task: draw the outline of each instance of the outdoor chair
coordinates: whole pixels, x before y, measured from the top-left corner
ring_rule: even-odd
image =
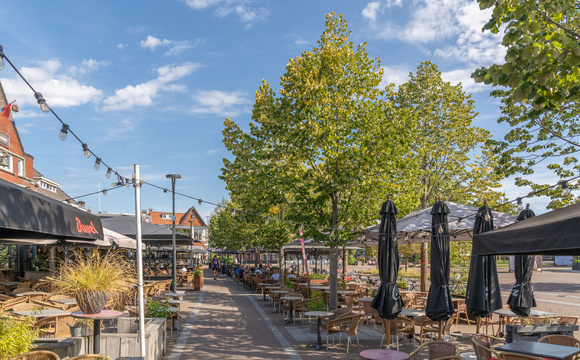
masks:
[[[37,310],[41,310],[44,308],[40,305],[36,304],[23,303],[19,303],[21,304],[14,305],[12,309],[14,311],[28,311]]]
[[[30,304],[33,304],[38,305],[46,309],[50,309],[50,308],[54,309],[65,310],[68,306],[64,304],[55,303],[43,301],[35,299],[30,299]]]
[[[34,351],[26,353],[25,353],[11,359],[12,360],[60,360],[60,358],[57,354],[50,351]]]
[[[283,318],[284,318],[285,311],[286,312],[290,313],[290,302],[285,300],[283,300],[282,310]],[[301,297],[302,299],[302,294],[299,292],[294,292],[286,295],[284,295],[281,297],[288,296],[292,296]],[[298,301],[293,301],[293,308],[295,308]]]
[[[0,294],[0,301],[4,301],[9,300],[14,298],[7,295]],[[2,286],[1,284],[0,286]]]
[[[19,297],[15,298],[12,298],[3,302],[1,305],[2,305],[2,311],[5,312],[12,310],[14,306],[18,304],[22,304],[27,302],[27,298],[25,297]]]
[[[391,320],[390,325],[391,323],[391,336],[396,336],[397,351],[399,347],[399,335],[402,334],[407,335],[408,338],[410,338],[413,344],[413,348],[415,348],[415,324],[413,320],[407,318],[399,315],[396,319]],[[380,347],[382,347],[383,340],[386,339],[386,332],[382,338]]]
[[[450,357],[453,359],[458,353],[458,347],[451,342],[443,341],[430,341],[419,346],[419,347],[409,354],[410,358],[415,360],[420,359],[425,359],[425,356],[418,356],[418,354],[423,348],[427,347],[427,357],[426,359],[430,360],[439,359],[443,357]]]
[[[427,334],[435,333],[437,336],[439,333],[439,329],[440,323],[436,321],[430,320],[426,320],[421,324],[419,336],[423,342]],[[442,324],[443,328],[441,330],[443,340],[446,336],[450,337],[450,331],[452,326],[456,320],[456,314],[454,314],[446,321]]]
[[[369,319],[372,318],[372,312],[371,301],[361,301],[362,305],[363,315],[362,313],[363,320],[367,325]]]
[[[499,353],[491,346],[493,346],[492,342],[497,342],[501,344],[505,343],[504,340],[484,334],[474,334],[471,338],[473,345],[474,351],[478,360],[488,360],[492,358],[500,359]]]
[[[17,294],[19,293],[30,292],[33,290],[27,287],[18,287],[12,291],[12,293]]]
[[[499,359],[506,360],[544,360],[544,358],[528,355],[518,353],[506,352],[500,352],[499,355]]]
[[[71,357],[67,360],[88,360],[97,359],[101,359],[104,357],[100,354],[87,354],[83,355],[80,355],[72,357]]]
[[[1,284],[0,285],[0,294],[3,294],[8,295],[10,293],[8,288],[5,285]]]
[[[466,320],[468,325],[470,322],[467,309],[466,300],[462,299],[460,300],[453,301],[456,307],[455,309],[457,317],[456,320],[456,325],[459,325],[461,314],[465,315]]]
[[[192,273],[188,273],[187,276],[186,286],[190,286],[193,287],[194,278],[194,274]]]
[[[547,335],[542,337],[537,340],[537,342],[544,342],[550,344],[566,346],[573,347],[580,347],[580,341],[574,337],[565,335],[559,335],[553,334],[555,335]],[[580,355],[576,355],[573,359],[580,359]]]
[[[327,351],[329,346],[328,336],[333,334],[333,347],[334,345],[334,334],[339,333],[340,335],[343,333],[347,334],[347,348],[346,352],[348,355],[349,349],[351,336],[356,336],[357,341],[357,345],[360,349],[360,345],[357,330],[359,323],[360,323],[361,315],[350,315],[348,316],[329,321],[328,325],[327,334]]]
[[[75,320],[71,316],[67,314],[51,316],[36,321],[35,326],[38,329],[40,337],[48,337],[61,338],[70,337],[71,335],[69,324],[73,324]]]

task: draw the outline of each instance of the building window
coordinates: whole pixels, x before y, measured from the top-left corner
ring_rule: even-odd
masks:
[[[161,214],[161,219],[167,220],[171,220],[173,219],[172,214]]]
[[[55,193],[57,192],[57,188],[56,187],[45,182],[41,181],[39,185],[42,188]]]
[[[22,177],[26,176],[25,175],[25,171],[24,160],[22,159],[18,159],[18,175]]]
[[[2,151],[0,151],[0,169],[10,172],[13,172],[13,157],[10,153]]]

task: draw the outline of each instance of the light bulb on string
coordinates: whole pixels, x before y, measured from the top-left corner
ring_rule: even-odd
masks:
[[[100,168],[101,159],[97,157],[95,162],[94,167],[93,165],[94,170],[98,171]]]
[[[89,149],[87,144],[83,143],[82,145],[84,157],[86,158],[90,158],[91,157],[91,153]]]
[[[523,209],[522,198],[520,197],[518,198],[517,199],[517,209],[518,211],[522,211]]]
[[[130,179],[127,178],[125,184],[126,188],[129,188],[130,186]]]
[[[463,218],[459,217],[456,223],[456,227],[460,228],[462,225],[462,219]]]
[[[571,193],[571,191],[568,185],[567,181],[563,180],[564,181],[560,181],[560,183],[559,183],[561,187],[563,196],[569,196]]]
[[[69,127],[69,125],[65,124],[62,125],[61,131],[59,135],[59,139],[63,141],[67,140],[67,136]]]
[[[198,199],[198,205],[199,207],[202,203],[202,200],[200,199]]]
[[[488,222],[489,222],[491,218],[490,217],[489,213],[486,212],[484,218],[485,221]]]
[[[439,225],[439,229],[438,230],[439,234],[442,234],[443,233],[443,229],[441,225]]]
[[[111,176],[112,171],[111,168],[108,168],[108,169],[105,175],[105,176],[108,180]]]
[[[107,195],[107,190],[105,189],[102,191],[103,195]]]
[[[50,108],[48,105],[40,92],[36,92],[35,95],[36,100],[37,98],[37,103],[38,103],[42,111],[46,113],[50,112]]]

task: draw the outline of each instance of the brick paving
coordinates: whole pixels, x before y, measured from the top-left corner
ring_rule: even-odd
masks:
[[[360,351],[379,347],[382,334],[375,333],[371,340],[372,324],[359,326],[360,350],[356,346],[356,340],[351,343],[350,353],[346,355],[346,341],[343,335],[342,342],[334,347],[318,351],[307,345],[315,339],[315,334],[310,333],[307,320],[299,320],[294,324],[286,325],[280,313],[273,313],[269,303],[261,300],[262,296],[243,288],[230,279],[221,274],[216,282],[210,277],[210,272],[206,269],[203,292],[195,292],[185,288],[186,292],[185,298],[188,302],[182,306],[182,333],[173,332],[174,341],[170,341],[166,359],[171,360],[198,359],[289,359],[293,360],[344,359],[360,359]],[[541,273],[535,272],[532,279],[538,305],[537,309],[553,312],[559,315],[580,315],[580,273],[571,271],[569,267],[565,268],[553,268],[547,268]],[[462,352],[472,352],[469,336],[475,332],[475,326],[462,321],[459,326],[454,326],[451,331],[461,336],[454,340]],[[505,268],[499,268],[500,284],[505,301],[514,281],[514,275]],[[400,341],[400,350],[408,353],[413,351],[413,343],[408,339]]]

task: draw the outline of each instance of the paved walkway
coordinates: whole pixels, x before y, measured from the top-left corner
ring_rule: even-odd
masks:
[[[182,333],[173,332],[174,341],[169,342],[169,350],[165,359],[174,360],[197,359],[287,359],[291,360],[330,359],[360,359],[360,351],[379,347],[382,335],[375,332],[371,338],[373,322],[359,327],[360,349],[356,348],[356,340],[351,341],[350,353],[346,356],[346,343],[344,336],[341,344],[329,349],[318,351],[307,345],[316,340],[316,334],[311,333],[307,320],[300,320],[293,324],[286,325],[281,315],[273,310],[267,302],[262,301],[262,296],[245,290],[229,278],[221,274],[216,282],[211,276],[209,270],[205,270],[203,291],[197,292],[185,287],[187,303],[182,305]],[[540,291],[536,290],[538,305],[537,309],[551,311],[558,314],[580,315],[580,286],[574,285],[580,283],[580,273],[557,269],[534,274],[534,280],[538,280]],[[459,335],[457,342],[463,352],[473,352],[469,338],[475,331],[475,326],[462,321],[459,326],[454,326],[451,331]],[[507,296],[513,282],[513,273],[500,270],[499,276],[503,294]],[[409,338],[400,342],[400,350],[409,353],[415,348]],[[574,290],[566,292],[566,287]]]

